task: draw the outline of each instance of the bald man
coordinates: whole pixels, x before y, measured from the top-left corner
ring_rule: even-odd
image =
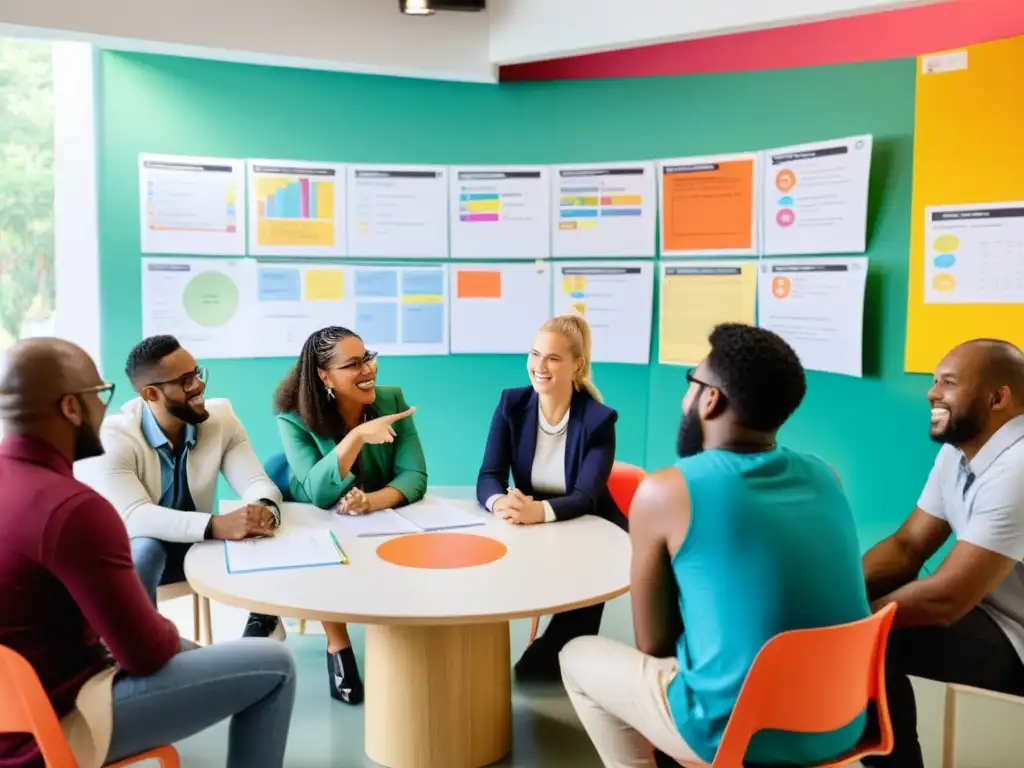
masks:
[[[27,658],[43,684],[81,768],[92,768],[190,735],[233,715],[228,765],[238,768],[282,765],[295,691],[294,663],[289,650],[275,641],[254,639],[195,650],[153,606],[135,572],[125,525],[108,501],[73,477],[72,462],[103,453],[98,431],[114,391],[113,384],[103,381],[90,357],[77,346],[57,339],[34,339],[15,344],[0,363],[0,417],[5,437],[0,446],[0,486],[5,494],[0,512],[0,643]],[[44,764],[31,737],[0,733],[0,768],[38,768]]]
[[[915,510],[897,532],[865,553],[863,566],[869,597],[875,610],[895,601],[898,605],[887,661],[887,697],[896,737],[895,749],[889,757],[864,761],[868,765],[916,768],[924,766],[917,736],[915,699],[908,675],[1024,695],[1024,357],[1020,349],[1004,341],[980,339],[957,346],[938,364],[928,399],[931,406],[930,438],[942,445]],[[953,534],[955,546],[932,575],[918,579],[921,568]]]

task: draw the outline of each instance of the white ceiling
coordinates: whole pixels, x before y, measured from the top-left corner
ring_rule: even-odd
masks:
[[[493,82],[499,65],[694,38],[927,3],[937,0],[644,0],[490,0],[485,13],[441,13],[428,17],[406,17],[399,13],[397,0],[191,0],[157,4],[141,0],[0,0],[0,33],[55,36],[91,40],[104,47],[292,66],[442,79]]]

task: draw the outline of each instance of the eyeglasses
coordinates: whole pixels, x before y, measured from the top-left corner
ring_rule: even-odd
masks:
[[[64,393],[62,397],[70,395],[75,396],[94,394],[97,396],[104,408],[108,407],[113,398],[115,390],[115,384],[111,382],[102,382],[94,386],[70,392]]]
[[[725,393],[721,386],[709,383],[698,378],[694,375],[696,370],[695,368],[688,370],[685,376],[686,380],[689,384],[695,384],[700,387],[705,388],[712,388],[717,389],[724,397]]]
[[[337,366],[331,366],[336,370],[351,371],[360,370],[364,367],[375,365],[379,353],[368,350],[362,358]]]
[[[197,367],[197,368],[174,379],[149,383],[147,386],[154,386],[159,387],[177,385],[187,392],[193,389],[197,380],[204,383],[208,380],[208,370],[204,367]]]

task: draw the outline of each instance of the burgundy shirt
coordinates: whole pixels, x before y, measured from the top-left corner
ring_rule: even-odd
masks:
[[[71,464],[46,443],[22,436],[8,436],[0,446],[0,643],[26,657],[37,673],[60,718],[72,710],[79,688],[93,675],[116,662],[129,675],[144,676],[158,672],[178,651],[181,643],[175,625],[161,616],[150,602],[135,573],[126,529],[116,511],[103,497],[74,478]],[[0,768],[24,768],[43,765],[32,738],[16,734],[0,734]]]

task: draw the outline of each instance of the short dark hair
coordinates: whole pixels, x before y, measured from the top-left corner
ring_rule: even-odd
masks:
[[[310,335],[304,343],[296,364],[278,387],[274,396],[274,409],[276,413],[297,412],[303,423],[316,435],[325,439],[341,439],[346,431],[345,425],[336,408],[327,397],[327,393],[318,373],[318,369],[328,367],[334,358],[337,343],[344,338],[359,337],[353,330],[339,326],[328,326]]]
[[[163,359],[181,348],[179,341],[172,335],[154,335],[139,342],[129,353],[125,367],[125,374],[136,389],[145,385],[144,380]]]
[[[707,364],[725,395],[727,408],[731,408],[739,425],[751,430],[773,432],[780,428],[799,406],[806,392],[806,379],[804,370],[796,353],[780,336],[766,329],[738,323],[728,323],[715,326],[709,337],[711,350],[707,358]]]

